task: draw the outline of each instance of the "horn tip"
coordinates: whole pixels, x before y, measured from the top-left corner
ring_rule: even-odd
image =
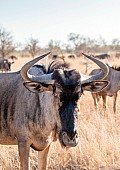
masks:
[[[51,51],[48,52],[44,54],[47,55],[51,54]]]
[[[47,53],[50,54],[52,52],[50,51]]]
[[[81,54],[85,56],[86,56],[86,54],[82,52]]]

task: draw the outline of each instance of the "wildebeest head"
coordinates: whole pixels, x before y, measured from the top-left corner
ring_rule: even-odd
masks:
[[[85,90],[96,92],[101,90],[108,85],[108,81],[102,80],[103,78],[107,76],[108,72],[108,68],[107,65],[97,59],[94,58],[85,54],[82,55],[84,55],[88,58],[95,62],[98,66],[99,65],[102,70],[102,72],[96,75],[89,76],[83,75],[77,70],[72,70],[54,69],[51,73],[47,73],[43,71],[42,73],[38,75],[30,74],[29,69],[38,61],[50,53],[47,53],[35,59],[34,59],[23,66],[20,73],[24,80],[24,84],[29,90],[33,92],[52,91],[54,96],[58,98],[59,104],[58,110],[61,123],[61,127],[62,127],[59,134],[59,138],[62,145],[68,147],[72,147],[77,145],[78,141],[77,126],[79,110],[78,107],[78,101],[84,89]]]

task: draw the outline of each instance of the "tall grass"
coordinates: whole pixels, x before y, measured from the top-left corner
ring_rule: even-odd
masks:
[[[68,149],[62,149],[58,141],[54,143],[52,143],[48,157],[48,170],[120,170],[120,104],[119,106],[120,100],[120,95],[117,101],[118,105],[116,114],[113,113],[112,108],[112,98],[108,97],[107,106],[108,104],[107,110],[105,115],[103,114],[102,107],[102,103],[100,103],[99,110],[97,114],[95,111],[93,105],[93,101],[90,92],[85,92],[80,101],[80,108],[81,112],[79,116],[79,125],[78,129],[79,133],[79,143],[77,147]],[[18,155],[17,146],[4,146],[0,145],[0,170],[18,170],[20,165],[19,163],[19,159]],[[37,170],[37,152],[31,149],[30,153],[31,165],[31,170]],[[72,67],[77,67],[80,71],[84,73],[85,67],[80,63],[84,62],[84,58],[83,58],[72,61]],[[18,68],[23,64],[23,61],[19,62],[17,61],[16,65],[15,65],[13,70],[15,70],[15,67]],[[90,63],[91,68],[95,66],[93,65]],[[106,62],[112,63],[112,61],[108,61]],[[119,62],[118,60],[113,62]]]

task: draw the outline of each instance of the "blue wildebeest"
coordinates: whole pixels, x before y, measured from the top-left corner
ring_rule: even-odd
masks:
[[[71,54],[72,55],[68,55],[68,58],[71,59],[75,59],[75,55]]]
[[[105,113],[106,109],[106,98],[107,96],[112,97],[113,97],[113,110],[115,114],[116,110],[116,106],[117,94],[120,89],[120,67],[116,68],[118,67],[112,67],[108,65],[109,69],[109,72],[106,78],[104,79],[109,81],[109,85],[101,91],[97,93],[92,93],[92,96],[94,101],[94,105],[97,111],[98,109],[98,104],[100,100],[101,96],[102,97],[103,103],[103,109]],[[90,74],[91,75],[97,74],[102,70],[98,68],[99,69],[93,69]]]
[[[24,65],[20,71],[11,73],[1,73],[0,76],[0,144],[7,145],[13,145],[18,144],[18,148],[19,152],[21,169],[24,170],[29,170],[29,152],[30,146],[38,152],[38,166],[39,170],[45,170],[47,162],[47,155],[49,150],[50,144],[58,138],[60,142],[62,147],[75,147],[78,143],[78,137],[77,126],[79,109],[78,108],[78,100],[82,94],[83,90],[87,90],[92,92],[96,92],[101,90],[107,86],[108,81],[100,80],[107,76],[109,70],[106,64],[92,57],[85,54],[84,55],[88,58],[94,62],[103,70],[102,75],[101,73],[97,75],[89,76],[82,75],[79,71],[75,70],[64,70],[54,64],[49,66],[52,68],[45,69],[44,65],[33,65],[37,62],[49,54],[50,53],[45,54],[32,60]]]
[[[106,54],[102,54],[96,55],[93,57],[100,59],[110,58],[110,55],[105,53]]]
[[[3,71],[8,72],[6,71],[11,71],[11,64],[15,63],[13,62],[8,61],[8,59],[0,59],[0,69],[3,73]]]

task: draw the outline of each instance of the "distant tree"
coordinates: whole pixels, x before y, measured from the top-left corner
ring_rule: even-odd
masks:
[[[70,33],[68,36],[68,41],[71,41],[73,43],[75,52],[75,53],[78,57],[82,51],[87,51],[87,38],[85,36],[73,33]]]
[[[120,51],[120,40],[116,38],[115,37],[112,41],[111,45],[111,49],[114,51]]]
[[[37,55],[40,50],[40,47],[38,45],[39,41],[36,39],[31,37],[28,41],[26,45],[25,50],[28,51],[33,58]]]
[[[52,52],[52,54],[56,55],[60,55],[58,54],[63,55],[63,53],[60,43],[62,42],[58,41],[51,40],[49,41],[47,47],[48,45],[47,50],[48,50]]]
[[[80,42],[80,35],[79,34],[71,33],[68,35],[68,41],[72,42],[75,48],[75,49],[79,46]]]
[[[104,52],[102,53],[108,52],[109,49],[108,46],[102,36],[98,36],[100,37],[96,40],[97,39],[92,39],[88,37],[81,35],[73,33],[70,33],[68,36],[68,41],[72,42],[74,46],[74,51],[77,56],[79,56],[82,50],[83,51],[89,53]]]
[[[73,53],[73,51],[74,51],[72,46],[69,44],[64,44],[63,47],[67,53]]]
[[[4,58],[14,51],[15,49],[15,47],[13,43],[13,38],[10,32],[8,31],[4,28],[0,28],[0,54],[2,58]]]
[[[61,49],[60,44],[62,42],[58,41],[50,40],[48,43],[48,49],[53,52],[55,51],[55,52],[60,50]]]

